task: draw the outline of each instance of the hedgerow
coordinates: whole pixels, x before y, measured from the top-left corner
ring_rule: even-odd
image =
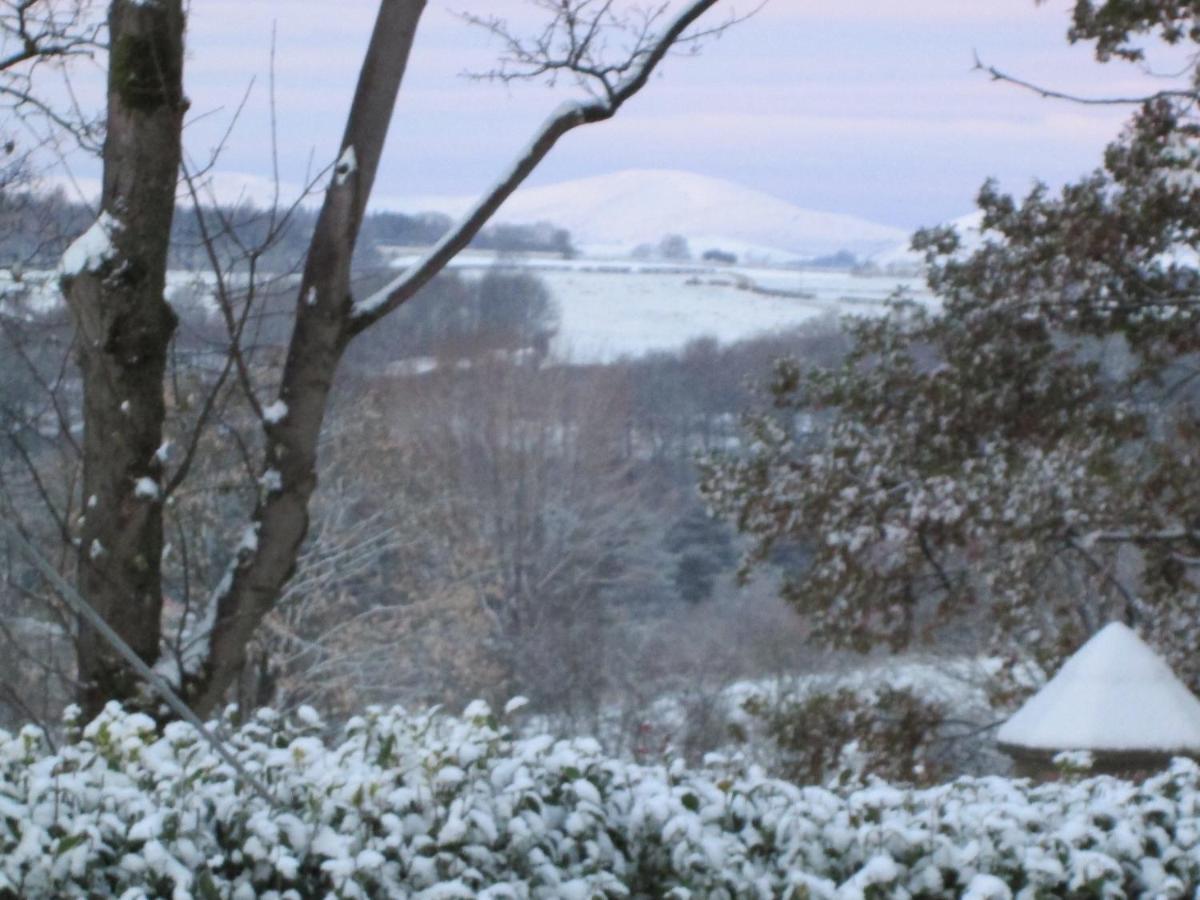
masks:
[[[1185,759],[1141,785],[1105,777],[1039,785],[999,777],[967,779],[919,790],[879,782],[842,791],[789,785],[736,758],[711,757],[698,769],[676,762],[642,766],[606,756],[594,740],[516,736],[479,702],[459,716],[373,709],[326,737],[326,726],[309,710],[290,720],[265,712],[233,731],[228,744],[244,767],[269,788],[270,803],[256,794],[184,723],[157,730],[150,718],[112,706],[56,750],[34,728],[0,736],[0,897],[248,898],[566,898],[1022,897],[1192,896],[1200,885],[1200,767]]]

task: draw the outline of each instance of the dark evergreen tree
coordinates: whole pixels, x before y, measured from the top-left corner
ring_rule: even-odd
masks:
[[[665,540],[666,547],[675,557],[673,580],[679,597],[690,603],[699,603],[711,598],[718,577],[723,573],[730,572],[737,561],[729,529],[725,522],[710,516],[700,506],[690,510],[669,529]]]
[[[1185,83],[1145,99],[1095,172],[1055,193],[1039,184],[1023,199],[1010,198],[990,182],[980,191],[981,239],[970,246],[947,228],[922,232],[913,245],[927,254],[929,285],[939,300],[933,309],[899,301],[889,317],[848,323],[855,348],[843,364],[820,370],[793,359],[779,362],[771,388],[774,407],[751,419],[747,454],[709,460],[703,477],[706,496],[757,541],[749,563],[764,560],[779,541],[797,541],[815,549],[811,565],[787,579],[784,595],[811,620],[816,640],[866,650],[883,642],[898,649],[952,627],[972,626],[1003,654],[1054,664],[1110,618],[1126,620],[1153,638],[1194,686],[1200,683],[1200,581],[1200,480],[1194,476],[1200,449],[1200,121],[1196,113],[1200,68],[1195,53]],[[1097,59],[1142,59],[1141,39],[1200,45],[1195,2],[1077,2],[1069,39],[1094,42]],[[816,449],[798,444],[788,422],[819,410],[824,425]]]

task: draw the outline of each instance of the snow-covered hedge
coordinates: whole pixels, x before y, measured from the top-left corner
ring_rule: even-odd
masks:
[[[923,791],[878,784],[843,793],[789,785],[733,761],[712,758],[702,770],[676,764],[636,765],[606,757],[593,740],[514,737],[479,703],[459,717],[375,710],[348,723],[336,741],[324,741],[314,713],[286,723],[267,713],[234,733],[235,754],[274,792],[271,805],[237,783],[233,773],[186,725],[172,724],[158,735],[147,718],[112,707],[70,743],[52,752],[33,729],[0,737],[0,897],[238,898],[367,897],[479,898],[705,897],[1044,897],[1191,896],[1200,883],[1200,767],[1181,759],[1169,772],[1138,785],[1103,777],[1041,786],[999,778],[967,779]]]

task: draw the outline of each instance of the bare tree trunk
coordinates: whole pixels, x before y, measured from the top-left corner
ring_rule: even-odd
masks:
[[[109,8],[110,52],[101,218],[64,258],[63,286],[79,335],[79,358],[84,384],[84,523],[81,530],[78,579],[82,594],[149,664],[160,653],[162,513],[158,492],[164,414],[163,377],[176,318],[164,298],[168,246],[180,160],[182,119],[186,104],[181,85],[184,18],[181,0],[140,3],[118,0]],[[134,676],[92,629],[81,625],[77,642],[84,716],[97,713],[107,699],[135,697]]]
[[[539,40],[526,50],[510,39],[527,78],[564,70],[591,84],[589,100],[562,104],[474,209],[413,267],[376,294],[356,303],[350,293],[351,258],[425,0],[381,0],[334,172],[307,256],[278,400],[262,403],[247,386],[250,403],[262,420],[265,443],[259,494],[249,527],[199,627],[200,647],[190,647],[178,679],[183,696],[199,715],[211,714],[243,670],[251,637],[290,579],[308,527],[308,505],[317,483],[316,449],[336,368],[351,339],[416,294],[469,242],[563,136],[578,127],[607,120],[647,84],[652,73],[695,21],[719,0],[692,0],[667,22],[665,5],[645,21],[617,16],[608,3],[583,16],[587,2],[566,0],[555,10],[550,31],[562,33],[565,58],[555,57],[557,44]],[[101,218],[64,257],[63,282],[79,332],[85,397],[84,480],[85,514],[78,569],[82,593],[111,626],[149,664],[159,657],[163,598],[161,593],[163,380],[176,319],[163,297],[169,237],[181,153],[183,0],[113,0],[110,7],[110,70]],[[136,680],[90,629],[81,628],[78,648],[84,715],[94,715],[107,699],[137,699]],[[626,58],[607,65],[599,61],[607,42],[597,37],[610,27],[632,39]],[[243,363],[234,335],[233,358]],[[489,23],[503,35],[502,20]],[[662,17],[662,31],[650,29]]]
[[[315,230],[297,300],[295,322],[280,389],[280,405],[263,420],[267,437],[266,470],[279,476],[266,478],[251,528],[253,549],[235,562],[229,582],[219,594],[208,657],[203,670],[185,686],[190,703],[202,716],[212,711],[243,668],[250,636],[273,606],[292,572],[308,526],[308,504],[316,485],[316,448],[336,368],[351,337],[351,258],[425,0],[385,0],[381,4],[342,142],[342,150]]]
[[[269,405],[263,416],[267,447],[260,494],[251,525],[223,585],[217,590],[206,654],[197,672],[183,672],[182,688],[189,703],[201,716],[212,713],[241,672],[252,633],[274,606],[293,571],[308,525],[308,503],[316,487],[317,444],[336,368],[350,340],[416,294],[476,234],[565,134],[578,127],[607,120],[647,84],[653,71],[692,24],[719,0],[692,0],[655,35],[642,33],[624,63],[588,76],[598,79],[600,97],[562,105],[543,125],[529,145],[472,210],[415,265],[376,294],[356,303],[350,294],[351,258],[425,0],[382,0],[360,76],[337,163],[310,248],[296,306],[296,318],[277,403]],[[609,13],[605,4],[592,26],[582,25],[571,2],[564,2],[558,25],[570,29],[575,52],[560,66],[584,73],[592,41]],[[591,34],[581,44],[575,41],[580,26]],[[537,47],[538,58],[550,51]]]

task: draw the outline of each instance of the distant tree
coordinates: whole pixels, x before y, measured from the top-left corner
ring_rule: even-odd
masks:
[[[667,531],[665,543],[667,548],[675,557],[673,580],[679,596],[685,601],[695,604],[711,598],[719,575],[731,572],[736,560],[736,555],[727,523],[710,517],[703,508],[692,508]]]
[[[532,351],[543,357],[558,329],[559,310],[544,281],[528,271],[497,265],[480,277],[470,277],[454,272],[443,273],[394,315],[357,340],[348,353],[348,363],[358,369],[381,368],[397,361],[419,357],[453,360],[474,357],[494,351]]]
[[[808,261],[808,265],[818,268],[851,269],[860,264],[856,255],[844,249],[832,254],[816,257]]]
[[[658,255],[665,260],[680,261],[691,259],[692,254],[686,238],[677,234],[672,234],[664,237],[660,242],[658,248]]]
[[[969,252],[947,228],[923,232],[913,242],[927,256],[935,309],[899,302],[890,316],[848,324],[853,350],[842,365],[815,369],[796,359],[780,361],[770,388],[773,407],[751,419],[745,454],[709,460],[704,477],[704,494],[757,541],[749,565],[765,560],[778,541],[805,543],[815,552],[809,568],[791,574],[783,593],[811,621],[814,641],[866,650],[883,643],[897,649],[965,627],[987,637],[992,649],[1012,659],[1031,658],[1052,667],[1109,619],[1123,619],[1154,640],[1195,688],[1200,682],[1200,482],[1194,471],[1200,451],[1200,269],[1200,123],[1196,116],[1200,71],[1193,51],[1186,82],[1145,98],[1097,171],[1055,193],[1040,185],[1018,201],[988,183],[979,195],[984,242]],[[1155,33],[1169,44],[1200,45],[1193,3],[1134,4],[1080,0],[1069,37],[1093,42],[1098,60],[1143,58],[1137,41]],[[822,425],[817,446],[797,440],[793,426],[800,415]]]
[[[724,265],[735,265],[738,261],[737,255],[731,252],[718,249],[708,249],[702,255],[702,261],[711,262]]]
[[[378,212],[365,216],[361,240],[373,243],[394,245],[412,248],[431,246],[451,229],[454,221],[447,215],[436,213],[419,213],[414,215],[392,212]]]
[[[484,335],[495,334],[503,347],[535,349],[543,357],[548,349],[550,340],[558,331],[558,310],[544,281],[528,271],[507,270],[497,267],[488,271],[479,284],[479,331]]]
[[[452,535],[450,553],[456,558],[474,557],[472,576],[465,586],[488,621],[488,653],[506,673],[510,690],[528,695],[546,708],[585,702],[592,708],[601,701],[605,624],[630,597],[655,588],[664,577],[665,560],[655,537],[661,533],[656,508],[640,496],[642,484],[633,475],[633,463],[620,458],[618,422],[625,396],[616,386],[563,367],[539,369],[501,359],[474,362],[469,368],[438,369],[410,391],[420,399],[393,427],[422,448],[419,455],[435,462],[442,503],[450,505],[458,530]]]
[[[484,230],[472,243],[474,247],[499,251],[503,253],[556,253],[565,258],[572,258],[576,254],[568,230],[543,222],[531,225],[501,223]]]

